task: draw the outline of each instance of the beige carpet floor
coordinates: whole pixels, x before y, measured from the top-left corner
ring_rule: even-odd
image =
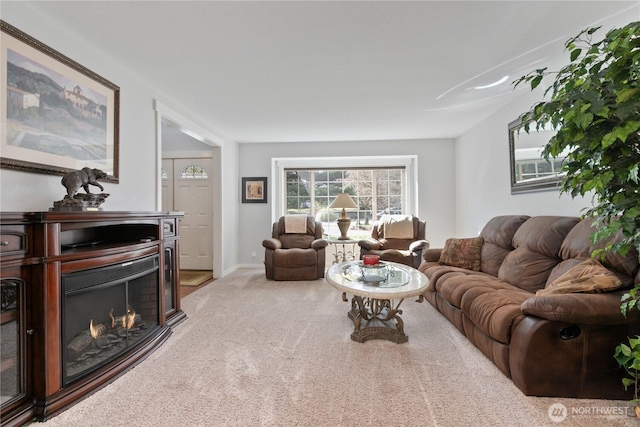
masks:
[[[181,302],[189,318],[176,327],[171,337],[144,361],[112,383],[47,422],[34,424],[48,427],[161,426],[355,426],[457,426],[558,426],[562,427],[619,426],[639,426],[638,420],[626,415],[627,402],[617,401],[527,397],[426,301],[421,304],[412,300],[403,302],[405,329],[410,341],[401,345],[376,339],[362,344],[349,340],[353,325],[346,315],[349,304],[342,301],[340,293],[322,280],[303,282],[268,282],[262,269],[242,269],[197,290]],[[548,413],[559,415],[564,407],[566,419],[553,421]]]

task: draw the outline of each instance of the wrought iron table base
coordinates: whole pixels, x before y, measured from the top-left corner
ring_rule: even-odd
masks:
[[[394,300],[369,298],[358,296],[353,296],[351,300],[351,310],[347,313],[354,323],[354,330],[351,335],[351,339],[361,343],[371,339],[383,339],[398,343],[403,343],[408,341],[408,337],[404,332],[404,323],[400,315],[403,312],[399,308],[404,299],[400,299],[394,307]],[[346,293],[342,293],[342,300],[348,302]],[[418,302],[422,302],[423,297],[419,296]]]

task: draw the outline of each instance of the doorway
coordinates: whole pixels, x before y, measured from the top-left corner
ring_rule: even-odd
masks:
[[[158,168],[157,183],[157,209],[164,211],[178,210],[185,211],[185,216],[192,214],[179,206],[184,202],[173,203],[177,198],[174,177],[182,172],[184,164],[176,165],[173,161],[188,160],[194,164],[204,160],[209,186],[207,190],[191,189],[196,192],[205,191],[210,197],[206,207],[211,208],[205,215],[207,220],[205,233],[208,237],[206,245],[198,236],[195,243],[189,241],[192,227],[193,222],[181,220],[180,227],[181,236],[180,251],[180,260],[181,270],[192,267],[192,259],[207,258],[206,268],[211,270],[215,279],[222,274],[222,217],[221,202],[222,158],[221,154],[222,140],[156,100],[153,107],[156,111],[158,144],[157,159]],[[209,255],[192,257],[193,247],[197,248],[194,253],[202,252],[201,247],[205,248]],[[188,195],[188,189],[182,189],[183,196]],[[171,159],[170,165],[163,161],[164,158]],[[183,246],[188,249],[189,254],[184,254]],[[194,267],[205,267],[202,263]],[[167,185],[170,180],[171,185]]]
[[[180,234],[181,238],[180,251],[180,265],[182,270],[213,270],[213,195],[211,174],[213,170],[213,160],[209,158],[162,158],[163,178],[163,210],[172,210],[181,211],[186,213],[180,222]]]

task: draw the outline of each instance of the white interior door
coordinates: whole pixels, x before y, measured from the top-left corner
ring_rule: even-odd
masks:
[[[197,158],[193,159],[173,159],[174,180],[173,197],[175,210],[184,211],[186,216],[180,221],[180,261],[181,269],[213,270],[213,197],[211,177],[213,176],[213,160],[209,158]]]

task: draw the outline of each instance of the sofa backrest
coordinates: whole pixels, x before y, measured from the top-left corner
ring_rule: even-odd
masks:
[[[484,241],[481,253],[481,271],[492,275],[497,276],[499,269],[508,253],[515,249],[512,245],[514,235],[520,226],[526,222],[530,217],[526,215],[506,215],[502,216],[496,216],[487,222],[480,234]]]
[[[592,243],[590,237],[594,230],[592,219],[585,219],[575,226],[569,233],[563,242],[560,249],[560,256],[562,260],[554,269],[549,276],[547,284],[551,282],[574,266],[591,257],[591,253],[596,249],[604,248],[607,242],[602,242]],[[599,259],[603,265],[614,273],[622,282],[622,288],[631,288],[635,280],[639,280],[640,276],[638,269],[638,253],[633,247],[624,257],[619,254],[607,253],[604,259]],[[611,240],[614,242],[619,241],[622,237],[621,232]]]
[[[576,217],[558,216],[537,216],[530,218],[519,227],[514,235],[512,244],[515,249],[507,254],[498,271],[498,277],[522,289],[533,292],[545,287],[548,277],[555,266],[560,263],[560,249],[565,238],[580,220]]]
[[[307,216],[306,229],[306,233],[286,233],[284,216],[273,224],[272,233],[272,237],[280,240],[284,249],[297,248],[301,248],[305,249],[311,247],[311,243],[316,239],[322,238],[323,230],[321,223],[315,221],[314,217],[310,216]]]
[[[383,249],[387,249],[408,250],[412,242],[425,239],[426,231],[426,222],[414,216],[404,216],[386,215],[390,218],[397,217],[410,222],[413,230],[413,234],[411,238],[396,238],[388,235],[385,225],[384,216],[382,220],[374,222],[371,234],[371,237],[383,244]]]

